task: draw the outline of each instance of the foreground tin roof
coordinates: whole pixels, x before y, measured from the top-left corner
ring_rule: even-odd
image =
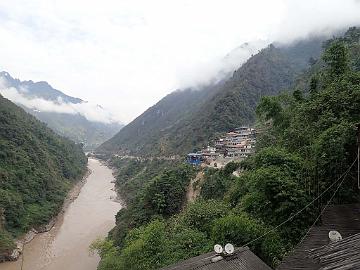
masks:
[[[309,256],[317,262],[320,266],[319,270],[337,269],[338,270],[356,269],[360,269],[360,233],[341,240],[313,250],[309,250]]]
[[[214,252],[207,253],[178,263],[167,267],[162,268],[161,270],[194,270],[192,269],[201,270],[270,270],[272,269],[268,266],[259,258],[253,253],[252,253],[248,247],[244,247],[236,250],[232,255],[219,258],[219,255]]]
[[[304,241],[301,243],[291,252],[284,259],[278,267],[277,270],[316,270],[323,269],[320,261],[313,258],[309,252],[312,250],[323,247],[329,244],[330,240],[328,235],[331,230],[336,230],[341,234],[343,238],[346,238],[354,235],[360,233],[360,204],[348,204],[346,205],[334,205],[327,207],[322,216],[322,221],[321,225],[312,227]],[[336,270],[355,269],[360,269],[360,268],[323,268],[326,269]]]

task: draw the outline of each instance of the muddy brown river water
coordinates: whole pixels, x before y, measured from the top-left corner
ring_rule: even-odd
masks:
[[[96,239],[100,237],[105,237],[115,224],[115,215],[121,207],[120,203],[115,201],[116,193],[112,190],[114,189],[112,170],[95,159],[89,159],[88,166],[92,173],[87,177],[87,181],[82,188],[79,195],[69,206],[51,230],[45,233],[39,234],[29,243],[25,247],[23,256],[23,265],[22,270],[96,270],[99,260],[99,256],[89,253],[89,245]],[[0,270],[21,270],[22,258],[14,262],[0,263]]]

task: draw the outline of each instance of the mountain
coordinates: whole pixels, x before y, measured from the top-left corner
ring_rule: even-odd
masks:
[[[108,113],[99,105],[93,106],[80,99],[69,96],[54,88],[46,82],[21,81],[12,77],[8,72],[0,72],[0,93],[11,100],[42,121],[59,134],[69,138],[78,143],[83,143],[85,149],[90,150],[95,148],[105,141],[109,139],[119,131],[123,125],[111,119]],[[98,119],[92,115],[94,112],[102,117]]]
[[[98,148],[97,152],[116,152],[137,155],[166,155],[183,154],[205,145],[218,133],[230,130],[238,126],[246,124],[253,124],[255,120],[255,106],[262,96],[275,95],[287,89],[292,85],[303,70],[308,68],[310,58],[318,58],[322,49],[322,38],[312,38],[306,40],[302,40],[289,45],[272,44],[251,57],[228,78],[210,86],[204,87],[199,90],[189,89],[172,93],[161,100],[125,127],[117,134]]]
[[[166,138],[167,134],[171,133],[173,129],[191,117],[191,115],[197,112],[200,105],[204,104],[207,98],[216,92],[216,86],[197,90],[189,89],[176,91],[168,95],[147,110],[141,115],[125,127],[125,130],[114,137],[102,145],[99,149],[119,151],[129,154],[150,153],[154,150],[158,152],[166,152],[167,145]]]
[[[82,176],[86,169],[87,159],[82,150],[81,146],[67,139],[56,134],[43,123],[0,95],[0,261],[4,252],[8,251],[13,245],[11,238],[15,237],[31,228],[44,224],[52,218],[60,209],[67,192],[74,182]]]

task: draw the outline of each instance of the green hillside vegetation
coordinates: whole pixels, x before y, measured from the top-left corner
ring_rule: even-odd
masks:
[[[130,229],[144,225],[148,222],[155,216],[164,217],[168,217],[179,212],[184,204],[186,189],[196,170],[190,166],[178,161],[153,159],[154,160],[140,160],[116,158],[112,158],[111,163],[115,168],[119,168],[117,172],[117,180],[116,185],[121,197],[124,201],[127,207],[120,210],[116,216],[116,222],[117,226],[112,230],[111,234],[115,240],[117,245],[122,246],[126,236]]]
[[[263,97],[257,109],[258,122],[263,132],[259,135],[256,154],[240,163],[230,163],[222,169],[206,169],[205,180],[202,184],[201,197],[181,210],[166,212],[167,202],[172,195],[166,192],[154,195],[154,190],[168,190],[168,183],[179,183],[182,187],[194,173],[187,173],[185,179],[180,179],[186,167],[176,167],[161,172],[141,188],[142,199],[150,198],[147,193],[151,194],[152,202],[142,200],[140,208],[136,209],[136,200],[118,214],[116,227],[106,240],[94,242],[93,247],[99,251],[101,257],[100,270],[145,269],[156,269],[211,250],[214,243],[224,244],[230,242],[237,246],[247,245],[261,258],[271,266],[275,267],[286,253],[296,245],[313,223],[320,210],[332,196],[340,183],[339,178],[344,175],[343,184],[330,203],[347,203],[359,201],[354,162],[356,158],[356,127],[360,120],[360,75],[358,61],[360,54],[359,29],[352,28],[341,38],[334,39],[327,43],[322,59],[313,65],[320,65],[308,73],[309,86],[305,87],[303,82],[291,91],[277,96]],[[150,215],[140,223],[134,222],[125,235],[116,234],[126,211],[130,211],[127,219],[138,220],[150,205]],[[239,167],[241,171],[240,177],[233,176],[232,172]],[[325,192],[319,200],[315,198]],[[276,227],[283,222],[287,222],[282,226]]]
[[[97,149],[98,152],[116,152],[147,156],[157,156],[183,154],[205,145],[217,134],[225,132],[241,125],[254,123],[256,106],[261,97],[267,95],[275,95],[291,86],[295,81],[300,72],[308,66],[309,57],[318,58],[321,51],[321,39],[317,38],[286,46],[277,46],[271,45],[252,57],[228,78],[213,86],[205,87],[200,90],[177,91],[167,96],[145,112],[125,127],[116,135]]]
[[[66,139],[57,135],[42,123],[0,95],[0,252],[12,247],[11,237],[16,237],[33,227],[44,224],[56,214],[60,208],[67,192],[74,182],[82,176],[86,169],[87,159],[82,151],[81,147]]]

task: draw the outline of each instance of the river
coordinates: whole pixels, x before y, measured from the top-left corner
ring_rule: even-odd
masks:
[[[89,159],[88,166],[91,172],[81,190],[79,195],[69,206],[63,215],[61,215],[54,227],[48,232],[39,234],[29,243],[25,245],[24,253],[22,258],[15,262],[0,263],[0,270],[21,270],[21,265],[23,260],[23,265],[22,270],[96,270],[99,260],[98,254],[89,254],[89,245],[96,239],[105,237],[115,224],[115,215],[121,207],[120,203],[114,201],[116,194],[113,190],[114,186],[113,181],[115,180],[112,174],[112,170],[95,159]]]

